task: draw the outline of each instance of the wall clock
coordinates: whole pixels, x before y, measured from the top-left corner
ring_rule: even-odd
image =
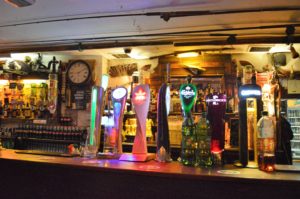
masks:
[[[70,63],[68,68],[67,73],[68,82],[75,85],[80,85],[88,83],[91,79],[91,69],[88,63],[82,60],[75,60]]]

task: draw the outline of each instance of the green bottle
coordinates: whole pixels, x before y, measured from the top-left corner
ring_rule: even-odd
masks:
[[[181,162],[183,165],[192,166],[196,166],[197,161],[196,160],[197,142],[196,138],[194,122],[192,117],[191,108],[192,110],[194,104],[197,97],[197,89],[195,85],[191,84],[191,76],[188,76],[187,79],[188,83],[186,84],[182,84],[180,87],[180,98],[184,115],[184,120],[182,126],[182,132],[181,153]]]
[[[213,163],[211,153],[210,147],[211,139],[211,131],[209,122],[206,118],[206,113],[204,112],[203,111],[202,116],[199,120],[196,126],[197,146],[198,146],[197,151],[197,164],[201,166],[202,167],[208,167],[212,166]]]

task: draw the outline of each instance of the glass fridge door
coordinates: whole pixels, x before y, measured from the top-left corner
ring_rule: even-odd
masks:
[[[300,100],[296,99],[290,99],[288,100],[287,101],[287,116],[289,123],[290,121],[291,126],[294,136],[293,140],[291,140],[291,146],[293,155],[293,159],[300,159]]]

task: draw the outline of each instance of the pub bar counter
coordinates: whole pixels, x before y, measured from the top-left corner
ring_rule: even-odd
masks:
[[[177,162],[167,163],[159,163],[155,161],[151,161],[144,163],[127,162],[115,160],[95,159],[90,159],[78,157],[59,157],[25,154],[21,154],[13,150],[4,149],[0,151],[0,163],[1,173],[0,178],[1,198],[5,199],[12,198],[81,198],[231,198],[300,198],[300,173],[278,171],[271,173],[263,172],[257,169],[240,168],[229,165],[221,167],[207,169],[203,168],[186,167]]]

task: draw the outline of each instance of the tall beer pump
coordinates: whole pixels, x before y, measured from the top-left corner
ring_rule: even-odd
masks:
[[[56,65],[59,64],[59,60],[58,62],[54,56],[53,58],[48,64],[48,69],[51,69],[51,65],[52,67],[52,72],[50,73],[48,79],[49,77],[48,83],[49,81],[48,92],[48,109],[50,113],[51,113],[53,117],[57,109],[57,102],[58,92],[57,94],[58,86],[58,76],[56,72]]]
[[[193,107],[197,97],[197,90],[196,86],[191,83],[192,77],[188,75],[187,79],[187,83],[180,86],[180,98],[182,106],[182,110],[184,114],[184,120],[182,124],[182,132],[181,153],[181,162],[183,165],[194,166],[197,164],[196,161],[196,149],[197,151],[196,137],[194,123],[191,110]]]
[[[94,86],[92,87],[91,100],[91,108],[90,125],[90,129],[89,129],[85,145],[83,152],[83,156],[93,158],[97,156],[98,151],[100,144],[101,126],[101,122],[103,110],[103,101],[105,93],[108,83],[108,78],[104,76],[102,78],[102,86]]]
[[[253,75],[251,84],[246,84],[239,87],[239,156],[240,162],[236,164],[236,166],[247,167],[257,168],[258,163],[257,160],[257,149],[256,145],[257,135],[257,122],[261,116],[262,106],[262,99],[261,101],[262,93],[261,88],[256,84],[255,79]],[[249,162],[249,149],[253,149],[254,153],[254,157],[253,161]]]
[[[224,118],[226,110],[226,96],[223,92],[222,94],[221,90],[221,88],[219,92],[215,92],[208,94],[206,98],[207,112],[207,119],[208,119],[211,126],[211,152],[213,159],[214,165],[222,165],[223,163],[223,156],[225,135],[224,134],[225,126],[224,122]]]
[[[147,148],[146,137],[146,120],[147,118],[150,101],[150,89],[148,85],[146,84],[141,84],[134,87],[132,94],[132,101],[134,109],[136,116],[137,126],[136,131],[136,135],[134,141],[132,152],[131,154],[125,153],[120,157],[120,160],[127,161],[133,161],[142,162],[147,161],[154,158],[156,156],[153,154],[148,154]]]
[[[157,106],[158,108],[157,113],[158,129],[157,127],[158,132],[157,137],[157,145],[156,160],[160,162],[169,162],[171,161],[170,148],[169,129],[168,122],[168,116],[170,109],[170,87],[166,84],[164,83],[159,90],[159,93]]]
[[[113,151],[117,154],[122,154],[122,133],[123,121],[124,111],[126,103],[127,97],[127,89],[124,87],[118,87],[112,91],[112,100],[114,116],[114,129],[113,127],[114,134],[113,132],[114,137],[110,140],[113,140],[114,149]]]

